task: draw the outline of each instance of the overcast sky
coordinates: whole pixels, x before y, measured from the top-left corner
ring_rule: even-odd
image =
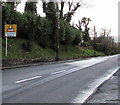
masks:
[[[116,36],[117,39],[118,33],[118,3],[120,0],[86,0],[88,1],[87,3],[91,5],[87,7],[83,7],[78,10],[74,16],[71,22],[73,22],[77,24],[78,22],[78,20],[83,19],[81,18],[86,17],[91,18],[92,21],[91,22],[89,26],[91,29],[92,30],[94,26],[96,26],[96,30],[98,31],[102,28],[111,29],[111,36]],[[27,0],[22,0],[23,2],[19,5],[18,6],[17,10],[23,12],[24,10],[24,6],[25,4],[23,3]],[[40,13],[41,15],[42,9],[39,8],[38,11],[39,15]],[[36,5],[39,7],[40,7],[40,4]]]

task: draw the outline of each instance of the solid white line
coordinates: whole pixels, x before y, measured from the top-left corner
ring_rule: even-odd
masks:
[[[108,74],[106,74],[102,77],[98,79],[89,85],[89,89],[85,90],[84,91],[83,93],[79,92],[78,96],[71,102],[73,103],[84,103],[89,97],[90,96],[94,93],[95,89],[96,91],[98,87],[107,80],[111,78],[109,77],[112,77],[113,74],[118,71],[119,68],[118,68],[116,69],[115,69]]]
[[[52,75],[64,72],[67,70],[63,70],[61,71],[51,73]]]
[[[21,80],[15,82],[16,84],[28,81],[42,77],[43,76],[37,76],[33,77]]]

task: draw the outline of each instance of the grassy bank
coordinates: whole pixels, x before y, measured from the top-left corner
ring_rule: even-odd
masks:
[[[32,42],[17,38],[8,38],[8,55],[6,58],[5,53],[5,39],[2,40],[3,44],[2,49],[2,58],[5,59],[23,59],[21,60],[28,59],[41,59],[52,58],[54,59],[56,55],[55,51],[51,50],[53,49],[47,48],[43,48],[41,47],[37,44],[33,42]],[[82,48],[77,48],[73,46],[69,46],[67,47],[67,51],[66,51],[64,46],[61,45],[60,47],[59,54],[60,59],[70,59],[82,57],[89,57],[94,55],[94,51],[90,49]],[[103,56],[104,54],[100,52],[97,52],[96,50],[96,55],[99,56]]]

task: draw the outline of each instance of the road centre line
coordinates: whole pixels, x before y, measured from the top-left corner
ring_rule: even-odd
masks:
[[[34,77],[33,77],[21,80],[15,82],[16,84],[28,81],[40,78],[43,76],[36,76]]]
[[[89,64],[89,65],[88,64],[80,68],[80,70],[89,67],[89,66],[92,66],[101,62],[104,62],[104,60],[101,60],[101,61],[92,64]],[[57,72],[50,73],[52,75],[58,74],[67,71],[67,70],[62,70]],[[74,70],[74,69],[71,69],[69,70],[70,71],[70,70]],[[76,71],[76,70],[75,71]]]
[[[21,80],[19,80],[15,82],[16,84],[29,81],[32,80],[37,79],[43,76],[36,76],[34,77],[28,78]],[[68,70],[61,70],[61,71],[50,73],[52,75],[58,74],[64,72]],[[88,67],[88,66],[89,65],[85,66],[83,68],[79,68],[82,69]],[[94,65],[93,63],[92,65]],[[89,66],[91,66],[90,64]],[[70,68],[70,70],[71,70],[71,69]]]
[[[64,70],[60,71],[51,73],[49,74],[55,75],[53,74],[58,74],[66,71],[67,70]]]

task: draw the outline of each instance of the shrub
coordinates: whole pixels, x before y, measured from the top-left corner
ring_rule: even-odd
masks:
[[[65,31],[66,33],[65,26],[65,22],[60,20],[60,24],[59,37],[60,42],[62,45],[65,39]]]
[[[74,40],[75,36],[74,32],[73,27],[72,28],[69,24],[65,23],[64,22],[65,35],[63,38],[64,40],[62,42],[63,45],[71,45],[73,40]]]
[[[2,28],[3,34],[2,34],[4,37],[4,25],[7,24],[17,24],[18,28],[18,34],[17,32],[18,36],[18,38],[20,34],[19,31],[19,26],[21,25],[19,25],[22,21],[22,14],[18,12],[17,13],[14,9],[13,11],[12,8],[9,4],[5,3],[3,3],[5,4],[1,6],[3,7],[2,10]]]
[[[23,50],[27,51],[25,52],[30,52],[32,50],[31,47],[31,43],[27,41],[28,42],[22,43],[21,47],[22,45]]]
[[[22,14],[11,9],[11,6],[9,4],[5,3],[3,7],[3,13],[2,17],[3,23],[2,21],[3,25],[3,32],[4,30],[4,25],[7,24],[17,24],[17,37],[25,39],[32,41],[35,41],[36,42],[43,47],[46,47],[50,45],[50,37],[52,29],[51,28],[50,21],[35,14],[30,12],[29,11]]]
[[[5,3],[5,5],[3,7],[3,31],[4,29],[4,24],[17,24],[17,37],[20,38],[26,39],[28,40],[37,42],[40,46],[45,47],[50,47],[54,49],[55,49],[56,45],[56,34],[55,29],[51,21],[45,18],[41,17],[38,15],[28,11],[23,13],[22,15],[21,13],[14,11],[16,10],[11,9],[11,6],[9,4]],[[71,26],[71,25],[61,20],[60,23],[60,31],[59,29],[60,35],[59,33],[60,43],[67,46],[68,45],[74,44],[72,45],[78,45],[81,41],[81,36],[79,31]]]
[[[76,29],[74,29],[75,37],[73,41],[73,45],[77,45],[81,43],[82,39],[82,36],[80,31]]]

